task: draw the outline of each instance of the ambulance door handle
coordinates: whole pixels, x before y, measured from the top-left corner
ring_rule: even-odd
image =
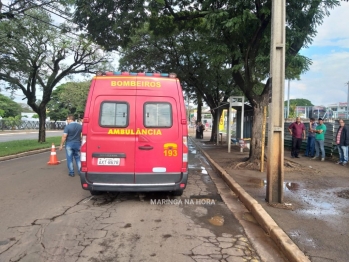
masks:
[[[146,146],[139,146],[139,149],[142,150],[152,150],[153,148],[153,147],[148,145]]]

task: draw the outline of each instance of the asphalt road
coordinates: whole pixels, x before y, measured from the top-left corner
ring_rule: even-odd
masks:
[[[257,224],[251,215],[211,168],[206,160],[193,144],[189,143],[190,149],[189,161],[190,171],[188,185],[182,197],[173,197],[167,193],[109,193],[92,197],[89,192],[81,188],[79,177],[68,177],[64,151],[57,151],[57,158],[63,162],[56,166],[48,166],[49,152],[0,162],[0,239],[0,261],[136,261],[235,261],[285,261],[283,256],[272,241]]]
[[[12,141],[16,140],[33,139],[37,139],[38,137],[38,131],[35,131],[30,130],[26,131],[0,131],[0,142]],[[60,136],[63,134],[63,130],[59,130],[57,131],[46,131],[46,137],[51,137]]]

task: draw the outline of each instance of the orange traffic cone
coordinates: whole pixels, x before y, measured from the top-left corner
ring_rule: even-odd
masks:
[[[57,160],[57,154],[56,156],[55,146],[53,142],[52,145],[51,150],[50,161],[49,159],[48,165],[56,165],[60,164],[60,161]]]

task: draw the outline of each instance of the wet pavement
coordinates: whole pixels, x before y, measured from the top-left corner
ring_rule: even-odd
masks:
[[[195,261],[200,262],[217,261],[221,262],[258,261],[278,262],[286,260],[276,246],[257,224],[251,215],[211,167],[201,152],[189,141],[189,157],[190,173],[187,187],[181,197],[174,197],[167,193],[107,193],[97,196],[90,196],[88,191],[82,190],[78,177],[72,178],[66,176],[66,165],[46,166],[46,157],[41,154],[0,162],[2,173],[1,177],[0,208],[9,212],[1,214],[0,237],[0,261],[89,261],[93,262],[104,261]],[[58,159],[63,160],[64,153],[58,152]],[[23,181],[20,185],[16,181]],[[54,180],[55,186],[51,187]]]
[[[229,174],[251,197],[257,201],[276,223],[311,261],[317,262],[334,261],[348,261],[349,255],[349,201],[348,197],[349,183],[349,168],[335,165],[335,159],[327,158],[325,162],[304,157],[297,159],[291,159],[288,155],[289,151],[285,151],[285,158],[293,168],[285,168],[284,181],[284,203],[277,205],[270,204],[265,201],[266,195],[266,173],[254,170],[235,169],[231,162],[238,163],[249,156],[246,148],[242,154],[237,146],[232,146],[232,151],[228,154],[227,145],[215,145],[207,141],[194,139],[197,145],[219,166]]]

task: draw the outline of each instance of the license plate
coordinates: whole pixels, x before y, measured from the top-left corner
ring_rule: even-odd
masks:
[[[98,158],[98,165],[100,165],[115,166],[120,165],[120,158]]]

